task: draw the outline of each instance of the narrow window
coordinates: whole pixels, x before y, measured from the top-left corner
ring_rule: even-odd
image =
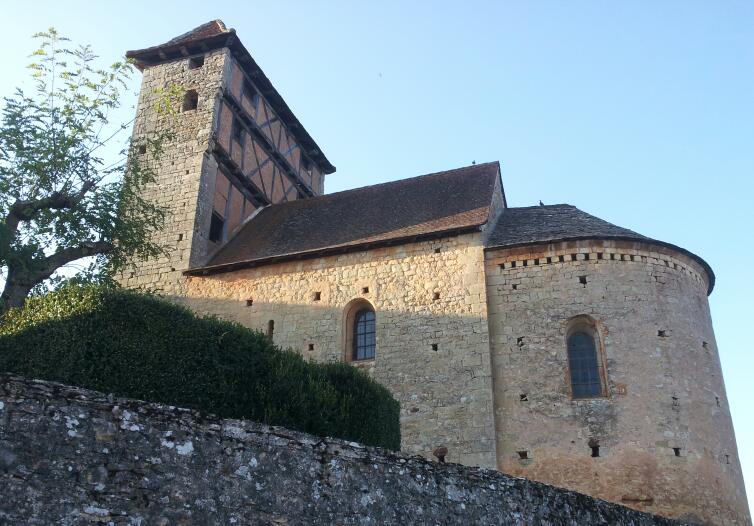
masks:
[[[217,212],[213,212],[211,218],[210,228],[209,235],[209,240],[212,242],[217,242],[221,240],[223,235],[224,220]]]
[[[356,361],[361,360],[373,359],[375,355],[376,340],[375,335],[375,314],[373,310],[365,308],[357,312],[354,317],[353,332],[353,349],[352,360]]]
[[[315,291],[313,294],[313,301],[320,301],[321,299],[321,292],[319,291]]]
[[[187,90],[184,96],[183,105],[183,111],[187,111],[196,110],[198,105],[198,94],[196,90],[192,89],[193,90]]]
[[[361,290],[362,294],[368,294],[369,292],[369,287],[363,287]]]
[[[301,153],[300,162],[301,170],[311,176],[312,174],[312,165],[310,159],[303,154],[303,152]]]
[[[519,459],[522,460],[529,459],[529,456],[528,451],[524,450],[517,452]]]
[[[252,106],[256,109],[258,106],[259,98],[259,94],[255,87],[247,80],[245,80],[243,86],[243,96],[249,99]]]
[[[268,321],[267,330],[267,336],[269,339],[273,339],[274,333],[274,328],[275,324],[273,319]]]
[[[591,447],[590,445],[591,451],[591,457],[593,457],[595,458],[600,456],[600,446],[598,445],[592,445]]]
[[[570,335],[567,341],[569,365],[573,398],[585,398],[602,396],[602,386],[595,341],[591,335],[580,330]]]
[[[240,143],[242,142],[243,134],[243,127],[239,119],[234,118],[232,128],[232,139]]]
[[[681,455],[681,448],[679,447],[673,447],[674,454],[676,457],[680,457]]]
[[[138,146],[138,153],[142,155],[147,153],[147,148],[146,144],[142,144]]]
[[[188,62],[188,70],[201,68],[204,64],[204,55],[200,55],[202,56],[194,57],[190,58]]]
[[[433,292],[433,299],[434,301],[438,301],[440,298],[440,294],[439,292],[435,292],[434,294]]]
[[[432,346],[431,347],[432,351],[438,351],[438,344],[434,343],[430,345]]]
[[[253,306],[253,299],[250,298],[246,300],[246,306],[250,306],[249,307]]]
[[[313,343],[309,343],[308,345],[308,349],[309,351],[313,351],[314,349],[314,345]]]

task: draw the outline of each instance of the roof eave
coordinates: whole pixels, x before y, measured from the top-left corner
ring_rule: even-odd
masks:
[[[716,277],[711,267],[704,259],[690,251],[674,244],[657,240],[650,238],[643,238],[628,236],[571,236],[566,237],[524,242],[509,244],[491,245],[484,248],[485,252],[493,250],[509,249],[532,245],[541,245],[572,241],[593,240],[620,241],[625,241],[650,244],[664,247],[681,253],[689,257],[701,265],[707,274],[709,281],[707,295],[710,295],[714,288]]]
[[[301,259],[310,259],[346,253],[357,252],[376,248],[432,239],[480,231],[484,223],[470,225],[420,234],[407,235],[383,240],[369,241],[359,243],[335,246],[268,257],[194,268],[183,271],[184,276],[203,276],[234,271],[237,270]]]

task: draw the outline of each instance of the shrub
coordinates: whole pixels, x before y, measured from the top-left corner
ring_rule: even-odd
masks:
[[[344,364],[319,364],[306,361],[293,351],[279,349],[264,335],[239,325],[210,317],[200,318],[187,309],[158,298],[136,292],[98,286],[67,286],[48,295],[29,299],[24,309],[9,311],[0,327],[0,371],[70,384],[127,397],[207,411],[222,417],[249,419],[320,435],[326,435],[394,449],[400,446],[399,404],[385,388],[354,367]]]

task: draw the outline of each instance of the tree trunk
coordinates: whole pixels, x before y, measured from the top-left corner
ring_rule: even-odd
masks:
[[[47,279],[58,269],[66,264],[84,257],[100,254],[106,254],[112,251],[114,247],[111,243],[102,241],[86,242],[79,246],[65,248],[47,257],[41,263],[37,262],[37,268],[31,271],[26,269],[32,266],[32,262],[28,261],[18,266],[9,265],[5,288],[0,296],[0,318],[11,308],[20,308],[24,306],[26,298],[33,287]]]
[[[9,270],[4,290],[0,296],[0,318],[11,308],[23,308],[27,297],[34,285],[34,283],[18,278],[15,273]]]

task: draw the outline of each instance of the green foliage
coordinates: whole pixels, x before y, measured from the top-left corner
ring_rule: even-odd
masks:
[[[25,309],[13,309],[8,312],[0,329],[0,370],[31,377],[57,381],[123,396],[208,411],[222,417],[245,418],[325,436],[330,436],[396,449],[400,446],[399,405],[386,389],[357,369],[345,364],[320,364],[304,361],[296,352],[280,350],[263,334],[214,318],[199,318],[187,309],[174,305],[156,297],[110,287],[68,285],[45,296],[29,298]]]
[[[165,210],[141,196],[141,187],[154,181],[153,162],[159,158],[164,141],[171,139],[170,133],[149,133],[136,145],[128,139],[130,123],[110,122],[119,106],[133,67],[127,62],[116,62],[107,67],[96,67],[97,57],[88,46],[75,47],[53,29],[35,35],[40,44],[29,67],[35,85],[29,94],[19,88],[12,97],[6,97],[0,116],[0,270],[5,274],[6,284],[2,294],[0,310],[21,306],[28,291],[48,278],[59,268],[84,257],[106,255],[110,269],[119,269],[132,262],[163,255],[166,249],[153,243],[151,234],[163,225]],[[147,146],[147,155],[131,155],[141,146]]]

